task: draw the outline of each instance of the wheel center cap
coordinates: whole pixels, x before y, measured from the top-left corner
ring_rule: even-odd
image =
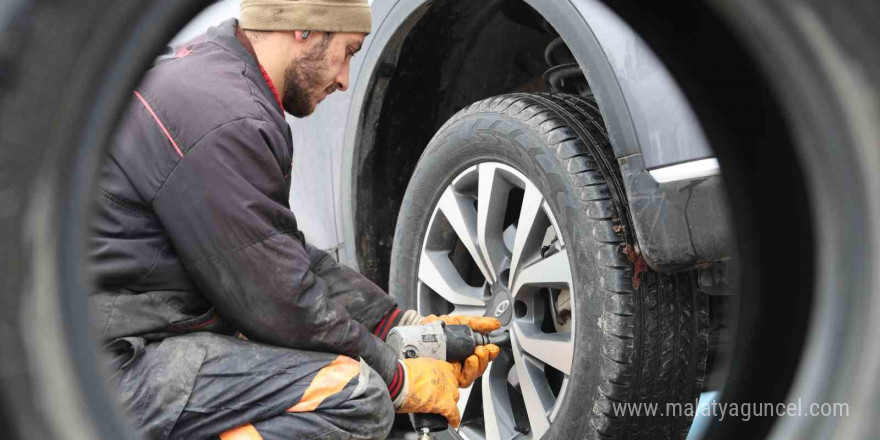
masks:
[[[505,288],[493,288],[493,294],[491,300],[488,302],[486,316],[495,318],[499,320],[503,326],[509,324],[512,314],[512,300],[509,293]]]

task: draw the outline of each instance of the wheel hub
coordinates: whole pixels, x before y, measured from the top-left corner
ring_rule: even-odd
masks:
[[[510,322],[513,312],[513,302],[510,294],[508,290],[502,286],[496,283],[497,284],[492,286],[492,293],[491,298],[487,301],[486,314],[485,316],[498,319],[501,323],[502,327],[507,326]]]
[[[574,347],[574,333],[553,323],[545,325],[545,307],[552,307],[554,313],[562,309],[559,305],[550,306],[546,301],[557,299],[545,294],[550,289],[572,291],[571,266],[561,231],[539,189],[519,171],[505,164],[489,162],[473,166],[460,173],[443,192],[428,223],[418,267],[417,306],[420,313],[447,313],[498,318],[503,328],[496,337],[505,338],[509,345],[490,366],[480,383],[480,392],[472,395],[470,387],[461,391],[459,410],[464,414],[472,403],[484,416],[465,420],[459,430],[462,437],[472,439],[508,439],[520,437],[528,431],[527,438],[539,439],[547,432],[558,408],[571,372]],[[550,382],[548,371],[560,378]],[[572,308],[569,313],[573,321],[575,314]],[[546,252],[553,245],[555,252]],[[548,333],[547,328],[558,329]]]

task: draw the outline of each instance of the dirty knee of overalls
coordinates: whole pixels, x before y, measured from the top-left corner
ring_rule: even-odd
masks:
[[[394,412],[386,384],[379,374],[365,363],[361,362],[361,368],[356,389],[342,411],[350,415],[348,419],[355,425],[351,431],[356,434],[356,438],[371,439],[385,439],[390,432],[394,421]]]

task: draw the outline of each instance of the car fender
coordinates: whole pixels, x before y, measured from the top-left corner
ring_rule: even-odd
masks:
[[[678,174],[664,182],[657,182],[651,171],[700,160],[715,160],[693,112],[668,71],[635,32],[604,5],[595,0],[554,1],[524,0],[548,21],[565,41],[584,73],[599,104],[616,159],[630,162],[621,165],[622,179],[631,205],[634,233],[644,258],[654,269],[663,271],[678,270],[706,262],[725,260],[730,256],[727,222],[715,220],[727,216],[717,166],[699,175]],[[432,4],[428,0],[394,1],[373,1],[374,26],[353,82],[345,134],[338,157],[342,167],[339,179],[337,231],[342,238],[341,260],[358,268],[355,226],[359,162],[372,147],[371,131],[363,128],[372,126],[381,113],[386,86],[391,78],[402,41]],[[694,206],[711,207],[709,221],[693,213]]]

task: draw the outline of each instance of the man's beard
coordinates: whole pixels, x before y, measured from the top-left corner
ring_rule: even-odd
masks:
[[[285,88],[282,100],[282,106],[287,112],[296,117],[305,117],[313,112],[312,103],[312,92],[323,87],[323,74],[326,70],[326,48],[320,45],[315,47],[301,57],[291,62],[285,72]]]

